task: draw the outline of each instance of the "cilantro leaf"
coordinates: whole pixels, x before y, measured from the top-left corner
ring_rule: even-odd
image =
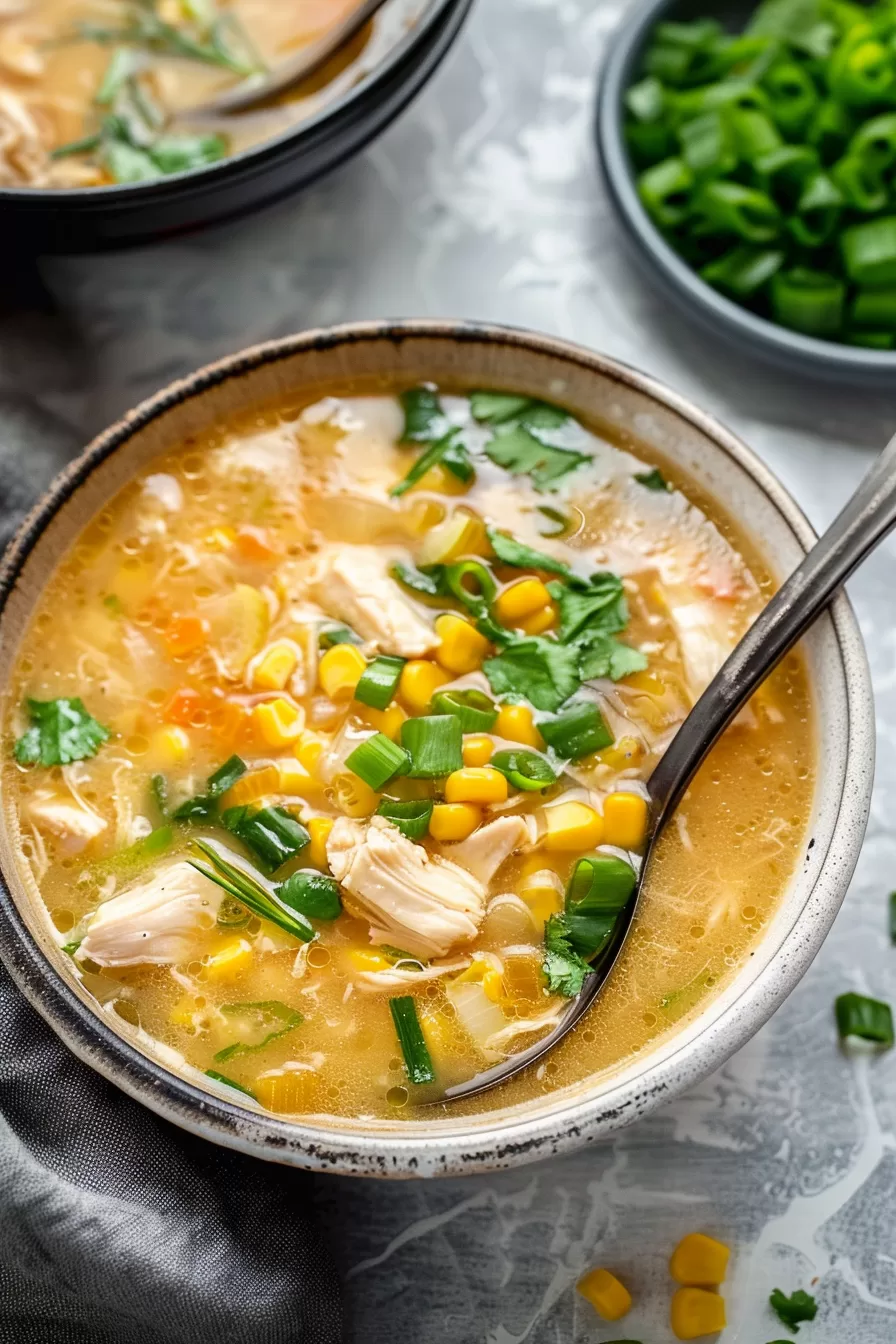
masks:
[[[485,661],[483,668],[494,694],[525,698],[536,709],[555,711],[577,690],[580,683],[578,667],[578,651],[557,641],[536,636],[513,641],[496,656]]]
[[[430,597],[447,596],[449,592],[444,581],[446,567],[440,563],[420,569],[410,565],[397,563],[390,567],[390,577],[421,595]]]
[[[587,961],[574,949],[570,940],[570,932],[566,917],[561,914],[551,916],[545,927],[545,953],[542,968],[547,979],[549,992],[571,998],[580,993],[586,977],[592,969]]]
[[[519,418],[525,410],[533,404],[532,399],[524,396],[486,391],[471,392],[469,400],[471,413],[477,422],[492,425],[502,424]]]
[[[641,651],[621,642],[598,627],[588,627],[583,630],[572,643],[579,652],[579,672],[583,681],[607,678],[616,681],[645,669],[648,665],[648,659]]]
[[[533,433],[528,425],[517,424],[495,435],[485,446],[484,451],[491,460],[513,474],[528,474],[537,490],[550,489],[566,474],[591,461],[590,455],[573,450],[554,446],[544,441]]]
[[[562,561],[534,549],[491,527],[486,527],[488,539],[498,559],[505,564],[518,568],[531,568],[565,575],[569,574],[569,566]]]
[[[646,488],[650,490],[661,492],[669,492],[671,487],[657,467],[646,472],[640,473],[635,473],[634,480]]]
[[[428,443],[440,438],[445,434],[448,428],[448,422],[442,411],[438,393],[434,387],[423,385],[402,391],[399,398],[405,417],[405,421],[401,439],[401,443]]]
[[[32,725],[16,743],[14,749],[15,759],[21,764],[39,763],[44,766],[63,765],[94,756],[110,735],[109,731],[90,715],[79,698],[59,698],[46,701],[28,700],[27,705]]]
[[[785,1326],[796,1333],[801,1322],[811,1321],[815,1319],[817,1312],[817,1304],[814,1298],[803,1290],[797,1290],[788,1297],[777,1287],[770,1295],[770,1305]]]
[[[628,610],[621,577],[607,571],[593,574],[588,581],[573,577],[565,584],[555,580],[548,585],[549,592],[558,601],[560,609],[560,638],[565,642],[571,641],[585,625],[593,626],[610,635],[624,629],[628,621]]]

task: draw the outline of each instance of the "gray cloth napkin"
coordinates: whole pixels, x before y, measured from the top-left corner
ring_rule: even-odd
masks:
[[[73,1057],[21,995],[0,965],[0,1344],[336,1344],[342,1337],[339,1285],[328,1251],[307,1212],[313,1197],[313,1178],[224,1150],[184,1133],[131,1100]],[[71,430],[26,401],[0,393],[0,546],[6,543],[18,519],[49,479],[80,445]]]

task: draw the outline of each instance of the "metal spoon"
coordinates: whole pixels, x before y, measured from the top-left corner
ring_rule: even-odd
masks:
[[[651,801],[648,841],[637,887],[625,910],[618,918],[611,941],[577,998],[571,1002],[559,1024],[543,1039],[466,1082],[446,1089],[439,1101],[473,1096],[499,1084],[544,1057],[581,1019],[605,983],[627,937],[658,840],[696,772],[717,739],[777,665],[823,611],[843,583],[896,524],[896,436],[888,444],[841,513],[752,624],[686,718],[647,782]]]
[[[316,40],[271,70],[251,75],[233,88],[222,93],[200,106],[184,109],[178,114],[182,117],[203,116],[243,112],[294,87],[315,72],[355,35],[385,4],[387,0],[363,0],[343,20]]]

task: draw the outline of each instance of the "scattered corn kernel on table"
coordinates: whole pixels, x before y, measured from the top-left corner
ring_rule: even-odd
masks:
[[[37,414],[48,435],[73,447],[164,381],[242,345],[310,325],[382,315],[464,315],[525,325],[573,337],[650,371],[716,412],[766,457],[819,527],[826,524],[896,424],[896,399],[800,383],[720,351],[654,294],[633,266],[596,175],[590,134],[595,75],[609,30],[625,11],[617,0],[479,0],[463,41],[415,107],[377,146],[301,197],[237,225],[133,254],[42,262],[6,305],[0,329],[0,404],[4,415]],[[723,1344],[765,1344],[791,1335],[768,1307],[771,1290],[809,1289],[818,1301],[817,1318],[801,1327],[800,1344],[890,1344],[896,1335],[896,1054],[856,1061],[837,1050],[833,997],[850,989],[886,998],[896,982],[896,955],[886,931],[886,901],[896,861],[896,675],[891,540],[863,569],[851,591],[868,643],[878,702],[880,738],[876,796],[865,850],[844,913],[809,976],[758,1037],[717,1074],[648,1121],[589,1152],[490,1178],[390,1185],[325,1178],[316,1183],[319,1212],[346,1275],[353,1344],[416,1340],[435,1344],[581,1344],[621,1339],[668,1344],[673,1292],[668,1258],[685,1235],[702,1232],[732,1250],[723,1288],[728,1323]],[[591,1270],[603,1271],[589,1285],[613,1315],[632,1298],[632,1309],[614,1325],[602,1320],[574,1285]],[[678,1256],[699,1255],[699,1274],[718,1274],[721,1251],[689,1243]],[[270,733],[289,734],[289,725],[272,716]],[[333,677],[352,673],[333,659]]]

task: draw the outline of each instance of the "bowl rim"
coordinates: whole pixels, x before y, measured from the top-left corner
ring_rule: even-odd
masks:
[[[110,1029],[60,976],[30,931],[0,870],[0,957],[24,994],[76,1056],[158,1114],[199,1135],[243,1152],[313,1170],[390,1177],[468,1174],[495,1170],[566,1152],[604,1137],[705,1077],[751,1037],[786,998],[815,957],[842,903],[860,850],[870,803],[874,754],[874,714],[868,666],[858,624],[842,591],[828,610],[840,654],[837,675],[845,696],[847,726],[843,782],[827,852],[838,859],[822,866],[802,908],[766,966],[716,1018],[640,1076],[604,1086],[595,1097],[558,1099],[558,1106],[533,1118],[493,1116],[468,1134],[435,1130],[429,1135],[408,1135],[399,1125],[393,1134],[352,1132],[350,1121],[327,1132],[246,1109],[205,1090],[171,1071]],[[811,547],[816,537],[805,516],[770,470],[739,438],[680,394],[625,364],[559,338],[490,323],[428,319],[362,322],[312,330],[260,344],[217,361],[155,393],[98,436],[56,478],[20,526],[0,565],[0,621],[27,559],[48,524],[90,474],[140,430],[172,408],[228,380],[302,353],[368,342],[424,340],[498,344],[562,360],[648,396],[708,438],[750,476],[781,516],[802,549]]]
[[[647,214],[634,185],[634,169],[630,163],[623,136],[623,100],[639,56],[653,27],[679,0],[641,0],[634,10],[626,13],[611,35],[598,84],[595,131],[599,154],[612,202],[645,258],[697,318],[717,332],[720,326],[767,355],[794,361],[821,374],[880,376],[896,373],[896,351],[879,351],[819,340],[781,326],[738,305],[705,282],[673,249]]]
[[[316,134],[352,111],[360,100],[375,96],[379,87],[388,81],[404,60],[423,47],[445,17],[457,7],[466,8],[472,0],[426,0],[423,11],[379,61],[335,99],[323,103],[316,111],[280,132],[202,167],[189,169],[140,182],[69,188],[0,186],[0,204],[45,206],[51,204],[62,208],[94,205],[95,210],[119,201],[131,205],[138,204],[144,198],[173,195],[187,183],[199,183],[210,188],[218,181],[242,170],[262,169],[267,159],[276,157],[287,142],[299,146],[303,139],[312,140]]]

